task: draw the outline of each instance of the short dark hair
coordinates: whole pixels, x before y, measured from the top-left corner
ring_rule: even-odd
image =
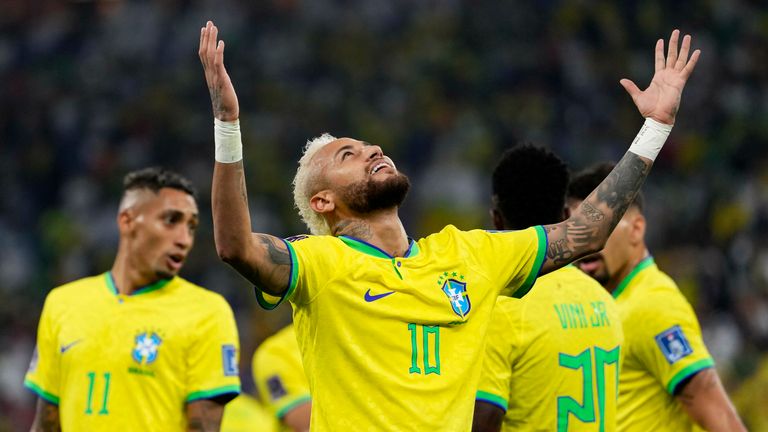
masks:
[[[496,208],[504,219],[506,229],[521,229],[536,225],[555,223],[562,221],[565,204],[565,195],[569,180],[569,171],[567,166],[557,155],[546,149],[527,144],[511,148],[504,152],[492,175],[492,188]]]
[[[614,169],[615,164],[611,162],[604,162],[596,164],[581,171],[573,178],[568,188],[568,199],[584,200],[610,173]],[[644,196],[640,190],[632,204],[642,212],[644,207]]]
[[[155,193],[159,192],[161,188],[170,188],[182,191],[190,195],[196,199],[197,195],[196,191],[192,184],[188,179],[173,171],[160,167],[149,167],[130,172],[124,177],[123,184],[124,191],[140,189],[149,189]]]

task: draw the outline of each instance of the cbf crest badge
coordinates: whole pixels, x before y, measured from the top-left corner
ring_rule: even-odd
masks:
[[[157,359],[159,347],[162,343],[162,340],[158,334],[154,332],[141,332],[135,338],[135,345],[132,354],[134,360],[141,365],[147,365],[153,362]]]
[[[471,308],[470,298],[467,292],[467,285],[464,280],[464,276],[460,275],[455,272],[451,273],[445,272],[438,281],[441,286],[442,291],[446,294],[450,301],[451,306],[453,310],[459,317],[463,318],[467,316]]]

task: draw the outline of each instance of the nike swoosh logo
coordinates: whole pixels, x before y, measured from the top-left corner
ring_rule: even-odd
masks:
[[[64,345],[61,346],[60,351],[62,354],[64,353],[74,346],[80,342],[81,342],[81,339],[79,339],[75,341],[68,344]]]
[[[364,297],[366,302],[372,302],[380,299],[395,293],[395,291],[387,292],[382,294],[376,295],[371,295],[370,293],[370,289],[365,293],[365,297]]]

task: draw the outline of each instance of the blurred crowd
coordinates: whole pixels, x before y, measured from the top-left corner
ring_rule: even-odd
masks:
[[[490,171],[503,148],[525,141],[551,148],[577,170],[600,160],[619,160],[643,122],[618,80],[627,77],[644,87],[653,75],[653,46],[676,27],[694,36],[693,45],[704,53],[685,91],[676,126],[645,187],[651,251],[662,269],[673,276],[696,309],[719,372],[738,403],[768,406],[767,388],[768,373],[758,371],[768,352],[768,158],[768,140],[768,9],[761,1],[729,0],[664,1],[660,0],[507,2],[443,0],[310,0],[122,1],[0,0],[0,345],[0,431],[28,429],[33,407],[31,394],[22,389],[22,380],[33,349],[37,321],[46,293],[56,285],[110,268],[118,240],[115,221],[122,177],[128,170],[161,164],[189,176],[199,188],[202,226],[182,276],[225,295],[235,309],[243,346],[241,362],[245,388],[250,390],[250,355],[259,342],[290,320],[289,306],[270,314],[258,309],[248,283],[216,258],[211,231],[209,200],[213,153],[210,103],[197,53],[200,27],[213,18],[226,42],[225,62],[239,95],[249,196],[254,230],[285,236],[305,232],[292,204],[291,181],[304,141],[323,132],[359,138],[382,146],[415,184],[402,212],[410,236],[419,238],[451,222],[461,228],[489,227]],[[744,421],[758,427],[760,409]]]

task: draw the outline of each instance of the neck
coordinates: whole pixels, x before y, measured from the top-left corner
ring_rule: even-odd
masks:
[[[147,273],[144,273],[138,270],[136,265],[131,262],[130,256],[121,245],[114,263],[110,271],[119,294],[126,295],[130,295],[139,289],[157,281],[158,279]]]
[[[613,293],[619,285],[635,268],[639,263],[649,255],[649,252],[644,244],[632,252],[630,258],[620,270],[611,276],[611,277],[604,287],[611,293]]]
[[[366,215],[365,217],[353,218],[352,217],[343,219],[332,225],[332,232],[334,236],[344,235],[357,238],[365,241],[379,248],[393,256],[403,257],[409,246],[408,238],[396,210],[393,211],[382,212]]]

